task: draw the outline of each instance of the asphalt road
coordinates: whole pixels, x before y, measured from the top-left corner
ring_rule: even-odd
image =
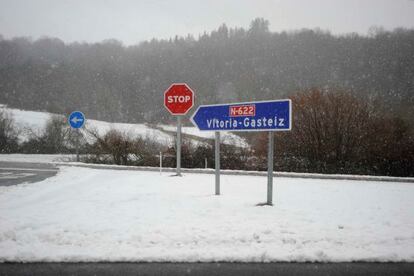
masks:
[[[241,276],[246,275],[362,275],[414,275],[414,263],[32,263],[26,264],[10,263],[0,264],[0,275],[237,275]]]
[[[53,164],[33,163],[11,162],[0,162],[0,186],[6,186],[15,185],[23,183],[31,183],[41,181],[49,177],[56,175],[58,169]]]

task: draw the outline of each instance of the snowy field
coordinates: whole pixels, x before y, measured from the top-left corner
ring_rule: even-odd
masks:
[[[41,182],[0,188],[0,261],[22,261],[26,262],[45,261],[223,261],[357,261],[414,261],[414,184],[381,182],[279,178],[275,178],[275,207],[255,205],[266,200],[266,178],[255,176],[222,176],[222,196],[214,196],[214,176],[201,174],[185,174],[183,178],[173,177],[166,173],[105,170],[82,168],[62,167],[58,175]]]
[[[74,154],[0,154],[0,162],[22,162],[27,163],[25,162],[32,163],[47,163],[68,162],[72,162],[76,161],[76,155]]]
[[[103,121],[93,120],[87,120],[85,129],[91,131],[95,132],[101,136],[110,130],[114,129],[124,133],[132,137],[136,137],[149,138],[155,140],[160,143],[166,145],[172,145],[175,141],[174,136],[169,132],[162,131],[176,131],[176,126],[168,125],[161,125],[157,128],[144,124],[112,123]],[[16,125],[19,135],[20,142],[27,141],[33,133],[38,135],[44,128],[50,117],[56,114],[46,112],[21,110],[19,109],[8,108],[4,105],[0,104],[0,109],[5,111],[12,116]],[[222,143],[245,148],[249,146],[245,140],[239,136],[226,132],[221,137]],[[213,139],[214,135],[214,132],[202,132],[194,127],[182,127],[182,133],[194,136],[203,139]],[[83,132],[87,138],[91,143],[96,139],[86,131]],[[200,140],[192,139],[191,141],[195,144],[200,143]]]
[[[233,145],[244,148],[248,148],[249,146],[247,142],[239,136],[238,136],[226,131],[222,131],[221,133],[221,137],[220,139],[222,143],[230,145]],[[215,135],[214,131],[201,131],[194,127],[183,126],[182,128],[182,132],[186,134],[190,135],[207,139],[214,139]],[[168,125],[159,125],[160,128],[167,131],[176,131],[176,126]]]

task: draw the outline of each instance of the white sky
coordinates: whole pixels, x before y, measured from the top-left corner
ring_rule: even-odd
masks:
[[[337,34],[352,32],[366,33],[371,26],[382,26],[386,29],[392,29],[396,27],[414,28],[414,0],[203,0],[134,0],[0,0],[0,34],[7,38],[18,36],[30,36],[35,39],[44,36],[57,37],[67,42],[78,41],[95,42],[110,38],[115,38],[128,45],[153,38],[168,38],[180,35],[192,34],[196,37],[205,31],[209,32],[217,28],[220,24],[225,23],[230,27],[243,27],[247,28],[252,20],[257,17],[262,17],[270,21],[270,30],[276,31],[318,27]]]

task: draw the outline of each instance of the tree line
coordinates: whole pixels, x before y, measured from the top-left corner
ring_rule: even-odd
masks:
[[[163,107],[163,92],[173,82],[187,82],[196,92],[196,104],[291,98],[293,102],[293,128],[291,132],[277,133],[275,141],[275,170],[305,172],[372,174],[402,176],[414,176],[414,122],[414,30],[400,29],[389,31],[374,29],[366,36],[355,34],[335,35],[319,30],[303,30],[288,32],[270,32],[268,22],[261,18],[253,20],[249,29],[229,28],[224,24],[214,31],[200,35],[197,39],[191,36],[148,41],[132,46],[124,46],[116,40],[109,40],[98,43],[76,43],[66,44],[55,38],[44,38],[33,41],[27,38],[0,39],[0,103],[5,103],[12,107],[66,114],[76,109],[85,111],[88,118],[120,122],[168,123],[174,119]],[[127,137],[121,133],[111,132],[83,148],[84,153],[91,154],[89,161],[141,165],[155,165],[160,150],[173,157],[175,148],[166,148],[148,141]],[[65,135],[65,128],[57,121],[51,123],[48,130],[23,144],[19,142],[6,113],[0,121],[0,152],[34,152],[53,153],[72,152],[71,138],[57,139]],[[223,145],[223,167],[232,169],[266,170],[266,134],[238,133],[249,141],[251,148],[246,150]],[[183,167],[204,167],[205,157],[209,166],[213,166],[213,145],[196,146],[186,143],[183,147]],[[174,166],[174,159],[165,163]],[[49,137],[46,133],[56,133]]]
[[[413,130],[408,121],[398,116],[382,112],[382,110],[355,96],[350,91],[313,88],[292,94],[293,123],[292,131],[275,134],[275,169],[281,171],[331,173],[387,175],[400,176],[414,176],[414,135]],[[249,137],[257,156],[265,157],[267,148],[267,135],[260,134]]]
[[[313,88],[290,95],[293,107],[293,125],[291,131],[275,133],[275,160],[274,169],[280,171],[322,173],[363,174],[402,176],[414,176],[414,136],[413,129],[405,119],[394,115],[385,114],[379,109],[358,98],[349,91]],[[91,128],[84,129],[82,137],[75,138],[63,116],[52,116],[44,129],[26,141],[19,143],[18,134],[12,118],[4,112],[0,112],[0,153],[74,153],[76,139],[82,141],[81,147],[82,161],[86,162],[144,166],[158,166],[160,151],[164,159],[164,167],[175,167],[175,144],[165,145],[158,143],[154,137],[134,137],[113,129],[103,134]],[[240,148],[235,146],[222,144],[220,156],[222,169],[255,170],[267,170],[267,133],[241,133],[250,144],[250,148]],[[184,139],[182,147],[182,166],[188,168],[214,167],[214,142],[193,143],[190,139]],[[86,139],[85,134],[91,138]]]
[[[0,39],[0,102],[12,107],[53,112],[63,114],[75,110],[84,110],[89,118],[121,122],[167,122],[173,120],[162,106],[164,90],[173,82],[187,82],[195,91],[198,104],[283,98],[294,92],[314,87],[347,89],[386,112],[406,118],[414,117],[414,30],[400,29],[389,31],[374,29],[367,35],[350,34],[333,35],[326,31],[307,29],[289,32],[269,32],[269,21],[259,18],[252,21],[249,28],[229,28],[224,24],[212,32],[199,35],[197,39],[190,35],[186,37],[176,37],[166,40],[155,39],[127,47],[117,40],[106,40],[99,43],[65,43],[57,38],[42,38],[34,41],[28,38]]]

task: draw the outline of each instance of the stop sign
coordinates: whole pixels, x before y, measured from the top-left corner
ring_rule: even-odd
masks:
[[[184,83],[174,83],[164,92],[164,105],[167,109],[173,115],[185,115],[192,107],[194,103],[194,93],[188,85]]]

